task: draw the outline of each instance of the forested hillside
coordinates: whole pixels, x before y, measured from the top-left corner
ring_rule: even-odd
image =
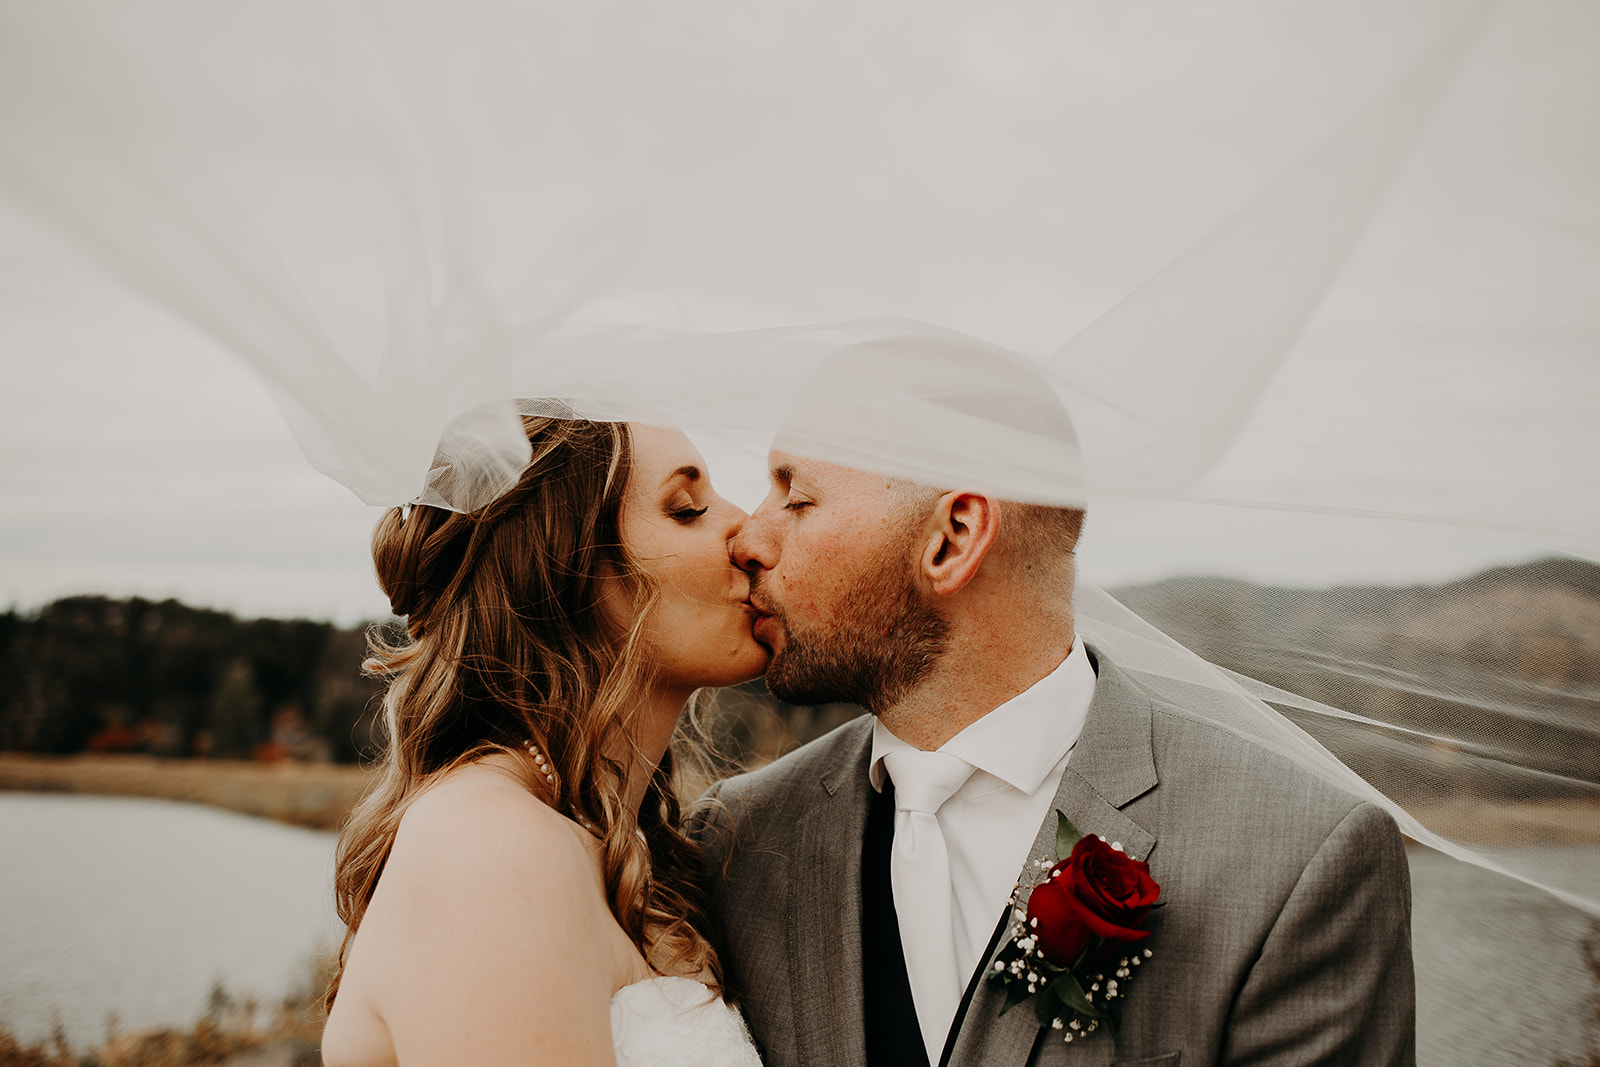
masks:
[[[59,600],[32,614],[0,614],[0,749],[60,755],[84,751],[137,751],[166,756],[260,757],[286,756],[354,762],[371,740],[370,711],[376,684],[360,675],[365,632],[307,620],[238,619],[227,613],[189,607],[175,601],[120,600],[89,596]]]

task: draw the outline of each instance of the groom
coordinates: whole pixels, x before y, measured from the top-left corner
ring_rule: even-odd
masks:
[[[1072,609],[1074,549],[1083,517],[1082,490],[1075,434],[1052,389],[1030,370],[996,354],[924,341],[867,346],[833,359],[795,399],[771,457],[771,492],[729,547],[750,578],[756,637],[773,651],[767,682],[788,703],[856,702],[871,712],[761,770],[723,782],[709,795],[699,835],[710,856],[712,910],[724,966],[770,1067],[1074,1064],[1413,1064],[1414,1012],[1407,861],[1390,817],[1144,688],[1076,634]],[[1028,1003],[1002,1015],[1005,991],[983,977],[1002,944],[1011,886],[1053,861],[1057,812],[1148,866],[1165,902],[1148,921],[1150,956],[1124,985],[1120,1025],[1093,1033],[1042,1026]],[[837,443],[870,412],[904,444],[857,457]],[[1005,456],[1014,493],[969,478],[971,455]],[[1028,472],[1056,478],[1052,504],[1017,503],[1041,487]]]

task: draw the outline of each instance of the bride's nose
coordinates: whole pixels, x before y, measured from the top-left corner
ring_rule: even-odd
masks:
[[[724,543],[731,543],[743,529],[749,519],[749,514],[736,505],[724,500],[723,504],[727,512],[723,534]]]

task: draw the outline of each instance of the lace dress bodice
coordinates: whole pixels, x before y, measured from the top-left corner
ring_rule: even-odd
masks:
[[[740,1015],[698,981],[679,977],[654,977],[622,987],[613,996],[610,1009],[611,1025],[618,1067],[761,1067],[760,1059]]]

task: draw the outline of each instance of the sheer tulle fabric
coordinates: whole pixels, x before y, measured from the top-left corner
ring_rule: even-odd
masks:
[[[981,483],[1015,499],[1091,505],[1078,612],[1085,632],[1146,681],[1394,811],[1408,833],[1465,860],[1514,873],[1600,915],[1595,851],[1550,849],[1594,817],[1600,729],[1588,673],[1598,619],[1553,619],[1549,638],[1567,650],[1536,672],[1492,636],[1527,605],[1480,596],[1469,620],[1445,593],[1423,609],[1485,636],[1466,656],[1432,646],[1381,598],[1342,590],[1258,598],[1248,606],[1257,679],[1215,668],[1093,586],[1097,530],[1107,546],[1152,524],[1227,528],[1245,558],[1408,552],[1600,555],[1600,497],[1584,458],[1600,454],[1599,420],[1552,419],[1600,396],[1591,292],[1578,283],[1525,291],[1462,281],[1516,252],[1532,262],[1560,247],[1581,280],[1600,269],[1575,193],[1555,189],[1537,206],[1496,200],[1461,174],[1463,160],[1513,167],[1494,141],[1525,110],[1594,88],[1553,63],[1543,86],[1504,83],[1513,15],[1442,4],[1240,7],[1260,39],[1173,50],[1191,16],[1177,4],[1104,12],[1009,3],[980,14],[892,4],[591,8],[400,6],[168,3],[7,5],[0,37],[0,183],[15,205],[257,368],[312,463],[372,505],[424,501],[470,511],[506,487],[528,459],[513,396],[543,412],[679,424],[742,455],[760,455],[781,425],[786,447],[932,484]],[[960,432],[865,382],[855,409],[799,402],[839,353],[887,345],[992,358],[1048,381],[1075,416],[1073,437],[1016,417],[1014,403],[956,403]],[[1263,104],[1229,70],[1234,44],[1279,50],[1283,91]],[[1483,809],[1516,802],[1519,832],[1485,835]],[[1302,624],[1309,602],[1340,611],[1340,635]],[[1184,637],[1205,652],[1228,635],[1201,620]],[[1079,50],[1079,37],[1124,48],[1108,57]],[[1154,121],[1176,108],[1196,134]],[[1459,234],[1501,227],[1474,247]]]

